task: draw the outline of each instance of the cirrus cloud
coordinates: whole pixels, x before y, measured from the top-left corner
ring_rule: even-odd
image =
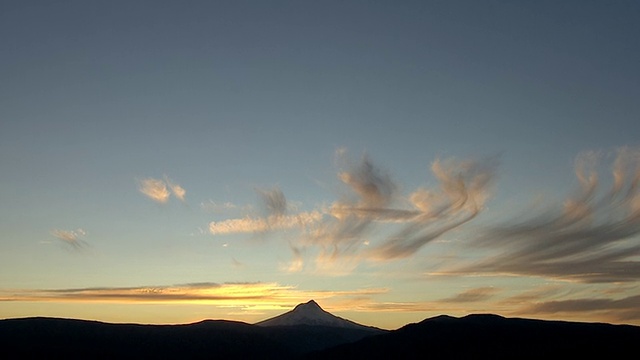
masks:
[[[471,241],[472,245],[494,251],[494,255],[478,262],[452,271],[453,273],[508,274],[547,277],[589,283],[620,282],[637,281],[640,277],[640,149],[622,148],[616,152],[611,171],[612,185],[608,191],[600,191],[601,181],[597,170],[600,160],[606,155],[595,152],[586,152],[576,157],[575,174],[580,187],[574,195],[566,198],[562,204],[558,204],[537,214],[528,215],[524,220],[510,220],[490,229]]]
[[[248,215],[244,217],[209,222],[209,232],[214,235],[241,233],[258,233],[293,229],[301,231],[291,245],[295,260],[286,268],[290,271],[304,269],[304,256],[315,257],[316,268],[335,273],[349,273],[362,261],[385,261],[410,257],[427,244],[473,219],[482,211],[490,194],[498,162],[496,158],[477,160],[438,159],[432,163],[431,170],[440,185],[434,189],[418,188],[407,196],[403,196],[390,174],[380,168],[366,155],[354,163],[349,160],[345,148],[336,152],[337,161],[342,167],[336,176],[348,190],[343,198],[313,211],[290,213],[283,192],[278,188],[257,191],[267,215],[262,216]],[[395,229],[390,235],[376,235],[383,226]]]

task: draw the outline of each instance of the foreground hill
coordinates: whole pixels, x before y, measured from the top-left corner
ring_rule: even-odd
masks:
[[[210,320],[188,325],[157,325],[113,324],[90,321],[50,318],[26,318],[0,320],[0,347],[7,358],[108,359],[184,358],[189,359],[234,358],[290,358],[295,355],[284,345],[268,337],[261,329],[246,323],[216,320]]]
[[[135,358],[228,359],[242,358],[279,359],[292,359],[316,350],[320,350],[361,339],[366,336],[383,332],[365,332],[355,329],[303,325],[264,327],[239,322],[211,320],[185,325],[158,325],[114,324],[91,321],[51,318],[0,319],[0,345],[2,358],[38,358],[95,359]]]
[[[594,357],[613,358],[625,358],[637,352],[640,341],[640,327],[636,326],[537,320],[513,318],[505,318],[495,315],[471,315],[461,318],[442,316],[428,319],[416,324],[411,324],[389,333],[366,338],[356,342],[309,354],[306,359],[351,359],[356,358],[379,359],[420,359],[424,358],[445,359],[481,358],[486,359],[501,359],[554,357],[561,355],[573,358],[590,358]]]

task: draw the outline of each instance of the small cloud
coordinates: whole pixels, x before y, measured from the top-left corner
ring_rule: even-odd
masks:
[[[150,178],[146,178],[139,181],[139,191],[150,199],[159,203],[166,203],[170,197],[170,193],[164,181],[162,180]]]
[[[209,230],[212,235],[237,233],[260,232],[267,230],[267,225],[265,220],[261,218],[248,218],[236,219],[230,219],[217,222],[213,221],[209,223]]]
[[[81,249],[87,245],[83,239],[87,233],[84,229],[78,228],[79,229],[69,231],[65,230],[55,229],[50,232],[50,234],[67,245],[75,249]]]
[[[138,181],[139,191],[150,199],[159,203],[167,203],[172,193],[177,199],[183,202],[185,201],[186,190],[178,184],[170,180],[165,174],[164,179],[146,178]]]
[[[305,228],[313,225],[319,222],[322,218],[322,214],[316,210],[312,212],[304,212],[292,215],[276,216],[270,216],[266,218],[258,217],[248,217],[237,219],[230,219],[217,222],[213,221],[209,223],[209,230],[212,235],[240,233],[263,232],[274,230],[283,230],[295,228]]]

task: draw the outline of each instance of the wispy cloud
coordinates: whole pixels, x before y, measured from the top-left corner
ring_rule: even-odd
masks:
[[[263,211],[263,215],[247,215],[242,218],[236,218],[219,221],[213,221],[209,223],[209,232],[214,235],[241,233],[261,233],[280,230],[297,229],[304,231],[320,222],[324,216],[320,211],[301,212],[293,214],[287,214],[288,204],[283,192],[279,188],[275,188],[270,190],[257,189]]]
[[[209,231],[214,235],[296,229],[302,231],[294,242],[294,258],[288,270],[303,268],[304,259],[300,250],[307,249],[304,255],[315,256],[316,269],[337,273],[346,273],[352,270],[363,260],[377,261],[399,259],[411,256],[433,240],[473,219],[483,208],[489,196],[497,165],[497,158],[473,161],[451,159],[434,161],[431,169],[439,184],[439,188],[433,189],[418,188],[406,197],[399,193],[399,187],[393,180],[391,175],[381,169],[366,155],[356,162],[350,161],[344,148],[336,151],[336,164],[341,168],[337,176],[348,191],[341,199],[321,208],[306,212],[291,212],[286,198],[279,188],[258,191],[264,211],[263,215],[255,215],[210,222]],[[394,229],[390,235],[376,235],[383,225]]]
[[[431,168],[441,187],[436,190],[419,189],[411,194],[410,199],[418,213],[404,229],[373,250],[376,257],[387,259],[406,257],[414,254],[421,248],[446,233],[461,226],[474,218],[484,209],[485,203],[490,196],[491,187],[493,183],[497,166],[497,158],[477,161],[448,159],[444,161],[436,160]]]
[[[302,254],[303,250],[297,247],[290,244],[290,246],[293,256],[292,260],[287,264],[281,267],[281,268],[287,272],[300,272],[304,266],[304,262]]]
[[[232,264],[234,268],[239,269],[244,268],[246,265],[242,262],[241,262],[234,258],[232,258]]]
[[[404,195],[389,173],[379,168],[367,155],[355,162],[348,160],[346,150],[340,149],[336,156],[340,170],[337,176],[348,192],[338,200],[309,212],[289,211],[287,199],[279,188],[257,192],[263,203],[264,215],[251,215],[209,223],[209,232],[216,235],[236,233],[276,231],[294,229],[300,231],[291,242],[293,259],[288,270],[310,269],[303,262],[313,259],[316,270],[327,270],[331,273],[344,274],[353,270],[363,261],[374,262],[410,258],[428,244],[474,219],[483,211],[491,194],[498,164],[497,158],[476,160],[436,159],[430,168],[438,184],[431,188],[418,188]],[[468,239],[470,246],[489,254],[484,260],[471,264],[458,264],[457,269],[446,269],[440,273],[467,274],[503,274],[550,277],[583,282],[611,282],[636,281],[640,276],[640,149],[622,148],[613,154],[586,152],[576,157],[575,174],[580,188],[563,201],[540,212],[505,221],[500,225],[475,233],[476,238]],[[601,159],[612,159],[610,188],[603,191],[599,174]]]
[[[184,202],[185,200],[186,190],[183,188],[178,184],[174,182],[166,176],[164,178],[167,185],[170,189],[173,195],[181,201]]]
[[[534,215],[523,221],[510,220],[503,225],[491,229],[474,241],[474,245],[499,252],[498,254],[475,264],[459,269],[458,273],[497,273],[558,278],[591,283],[637,281],[640,276],[640,150],[624,148],[617,151],[611,172],[613,181],[610,190],[599,193],[600,181],[597,170],[599,159],[606,156],[593,152],[582,153],[576,160],[576,174],[580,187],[576,194],[567,198],[563,204]]]
[[[138,179],[139,191],[150,199],[159,203],[166,203],[172,194],[181,201],[185,201],[186,190],[182,187],[165,176],[164,179],[147,178],[139,180]]]
[[[360,162],[339,173],[338,177],[356,196],[335,202],[329,211],[332,216],[315,235],[312,242],[322,248],[320,258],[324,261],[339,260],[344,257],[356,257],[372,260],[390,260],[410,257],[427,244],[476,217],[484,207],[486,201],[489,197],[497,165],[497,159],[493,158],[479,161],[449,159],[445,160],[436,160],[430,167],[439,184],[439,188],[433,189],[420,188],[409,194],[408,201],[396,192],[398,187],[387,174],[374,165],[368,157],[364,157]],[[396,231],[388,236],[380,238],[374,235],[374,230],[379,230],[380,224],[395,224]],[[363,251],[365,242],[369,246]],[[345,156],[343,149],[339,155]]]
[[[259,189],[257,191],[264,205],[267,216],[274,216],[276,217],[285,215],[287,211],[287,201],[282,191],[278,188],[274,188],[269,190]]]
[[[234,211],[240,208],[239,206],[230,202],[216,202],[212,200],[207,200],[209,201],[204,201],[200,203],[201,209],[206,212],[219,213],[224,213],[230,211]],[[250,209],[250,207],[246,207],[245,210]]]
[[[69,246],[77,250],[84,248],[87,244],[83,239],[87,234],[85,230],[79,228],[75,230],[66,230],[54,229],[50,231],[50,234],[60,241]]]

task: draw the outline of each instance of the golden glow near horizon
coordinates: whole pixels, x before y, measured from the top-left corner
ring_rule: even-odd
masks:
[[[68,302],[127,303],[208,304],[224,307],[229,306],[252,308],[281,308],[314,299],[322,300],[329,299],[355,297],[386,293],[389,289],[364,289],[344,291],[313,291],[299,290],[291,286],[285,286],[274,283],[227,283],[223,284],[207,283],[167,286],[108,288],[63,289],[49,290],[33,290],[17,289],[0,291],[0,302]]]
[[[615,312],[604,310],[600,312],[595,303],[591,306],[587,300],[553,301],[545,304],[537,301],[543,297],[553,297],[562,292],[562,287],[543,286],[536,290],[526,291],[516,295],[500,296],[504,292],[502,288],[484,287],[465,290],[453,297],[416,302],[403,302],[382,300],[391,292],[386,288],[369,288],[341,291],[310,291],[273,283],[230,283],[224,284],[200,283],[168,286],[40,290],[3,290],[0,294],[0,304],[13,313],[8,316],[25,316],[39,303],[57,304],[53,308],[63,308],[64,304],[75,304],[87,309],[93,309],[94,317],[104,320],[114,319],[113,315],[102,317],[97,314],[106,309],[126,307],[130,321],[136,321],[136,309],[145,304],[153,306],[170,306],[174,314],[156,314],[156,318],[138,317],[139,321],[159,323],[167,322],[178,323],[209,318],[235,319],[254,322],[289,310],[298,304],[314,299],[326,310],[366,324],[390,329],[400,327],[409,319],[419,316],[434,316],[442,314],[461,316],[476,312],[486,312],[486,308],[505,316],[519,316],[528,315],[552,319],[580,319],[580,306],[588,306],[595,320],[619,323],[620,319]],[[637,296],[611,300],[623,311],[632,306]],[[544,306],[558,308],[547,312],[538,312]],[[573,304],[575,313],[563,311],[562,307],[569,307]],[[194,317],[192,309],[200,309],[201,315]]]

